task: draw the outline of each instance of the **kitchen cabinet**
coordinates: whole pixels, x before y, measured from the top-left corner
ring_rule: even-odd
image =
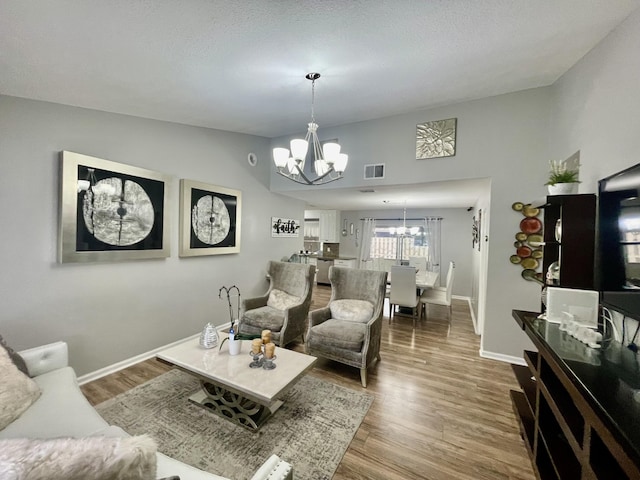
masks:
[[[312,235],[317,238],[320,242],[331,243],[338,243],[340,240],[341,227],[340,226],[340,212],[336,210],[305,210],[305,224],[309,223],[309,227],[305,226],[305,236]]]
[[[321,284],[330,285],[329,276],[329,270],[334,264],[334,260],[322,259],[318,259],[317,264],[316,283]]]
[[[352,268],[356,268],[356,260],[354,259],[338,259],[334,260],[334,266],[341,267]]]
[[[340,228],[339,215],[337,210],[319,210],[319,221],[320,241],[323,242],[338,243],[340,240]]]

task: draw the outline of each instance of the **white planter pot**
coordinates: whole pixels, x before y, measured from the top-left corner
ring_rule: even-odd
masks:
[[[557,183],[552,185],[548,185],[548,191],[549,195],[555,195],[578,194],[578,182],[572,183]]]

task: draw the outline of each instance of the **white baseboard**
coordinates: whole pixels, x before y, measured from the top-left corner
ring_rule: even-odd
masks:
[[[478,336],[479,334],[477,324],[477,320],[473,310],[471,302],[471,298],[467,296],[456,295],[452,295],[452,299],[462,300],[467,302],[468,303],[474,329],[474,331]]]
[[[480,348],[479,353],[482,358],[492,359],[507,363],[521,365],[526,367],[526,361],[521,357],[511,356],[493,352],[488,352]]]
[[[153,357],[160,351],[171,347],[188,340],[198,338],[201,333],[198,333],[190,336],[160,347],[124,360],[100,369],[78,377],[78,383],[81,385],[98,379]],[[218,330],[226,328],[230,326],[230,321],[225,324],[217,327]]]

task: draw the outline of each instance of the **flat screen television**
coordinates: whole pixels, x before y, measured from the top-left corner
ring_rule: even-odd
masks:
[[[636,165],[599,181],[596,275],[597,287],[602,293],[602,301],[603,305],[640,321],[640,164]]]

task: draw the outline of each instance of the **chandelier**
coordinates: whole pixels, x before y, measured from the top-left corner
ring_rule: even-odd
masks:
[[[340,152],[340,144],[333,142],[328,142],[321,145],[317,135],[318,125],[315,121],[314,109],[315,93],[315,81],[320,77],[320,73],[309,73],[305,77],[312,82],[311,121],[308,125],[307,133],[304,139],[293,139],[290,143],[290,149],[279,147],[273,149],[273,159],[279,174],[295,182],[306,185],[318,185],[328,183],[342,178],[348,161],[348,155]],[[315,179],[305,173],[305,162],[310,142],[313,146]]]
[[[402,227],[389,227],[389,234],[401,237],[414,236],[418,235],[420,232],[420,227],[415,227],[407,228],[406,223],[406,201],[405,206],[403,210],[403,223]]]

